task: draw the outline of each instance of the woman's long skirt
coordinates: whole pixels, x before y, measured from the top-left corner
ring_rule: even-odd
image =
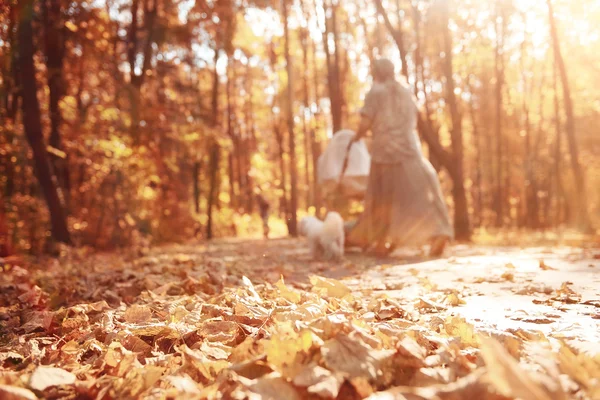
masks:
[[[391,164],[372,163],[365,200],[365,211],[348,234],[347,241],[353,245],[364,247],[372,245],[389,243],[395,247],[410,245],[421,245],[436,236],[443,235],[453,238],[454,234],[436,171],[426,158],[420,157],[410,157],[399,163]]]

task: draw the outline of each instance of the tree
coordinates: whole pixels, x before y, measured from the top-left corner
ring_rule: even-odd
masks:
[[[462,126],[462,117],[459,112],[458,108],[458,104],[455,93],[455,87],[453,69],[453,54],[452,37],[449,25],[449,0],[442,1],[443,23],[444,61],[444,70],[446,81],[446,97],[449,107],[451,122],[451,130],[450,130],[453,161],[452,170],[452,177],[453,185],[452,190],[454,202],[454,225],[456,238],[464,240],[469,239],[471,233],[470,228],[468,207],[465,188],[463,164],[464,160],[464,150]]]
[[[571,162],[571,167],[573,171],[575,187],[577,192],[577,205],[576,209],[575,222],[578,227],[584,230],[590,230],[591,226],[588,213],[587,191],[585,181],[584,173],[579,160],[579,151],[576,136],[575,119],[570,87],[565,63],[561,51],[553,9],[551,0],[547,0],[548,14],[554,59],[557,66],[562,86],[564,103],[566,118],[565,129]]]
[[[60,102],[65,92],[65,86],[63,68],[65,45],[63,30],[64,21],[62,17],[63,11],[61,5],[61,0],[41,0],[43,15],[44,29],[45,49],[49,95],[49,108],[51,124],[49,145],[60,152],[53,152],[52,164],[66,203],[68,206],[70,186],[69,171],[65,152],[61,137],[61,132],[62,116],[60,108]]]
[[[33,42],[34,32],[32,26],[34,11],[34,0],[22,0],[20,4],[20,16],[18,28],[19,60],[19,66],[21,71],[23,124],[27,139],[32,150],[35,164],[35,173],[45,198],[50,215],[52,236],[56,241],[71,244],[71,239],[67,224],[65,210],[60,198],[56,182],[47,153],[42,130],[40,108],[37,96],[37,82],[35,73],[34,56],[35,51]]]
[[[288,0],[282,0],[282,8],[284,27],[284,50],[286,63],[287,81],[287,124],[289,139],[290,165],[291,191],[290,203],[289,224],[288,223],[289,233],[293,236],[297,236],[297,218],[298,196],[297,168],[295,142],[294,127],[293,98],[293,70],[290,52],[290,42],[288,20]]]

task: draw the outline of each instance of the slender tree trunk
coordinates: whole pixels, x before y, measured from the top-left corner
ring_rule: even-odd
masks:
[[[555,63],[556,63],[562,85],[564,106],[565,106],[566,124],[565,128],[571,163],[571,167],[573,171],[575,187],[577,194],[577,202],[575,220],[576,225],[583,230],[590,230],[591,226],[588,213],[587,191],[585,181],[584,172],[579,160],[579,152],[576,134],[574,108],[571,93],[566,66],[561,51],[553,9],[551,0],[547,0],[550,28],[550,32],[554,54]]]
[[[333,61],[329,42],[330,26],[330,20],[327,16],[327,9],[331,10],[332,14],[335,13],[335,9],[331,6],[325,7],[325,24],[323,30],[323,37],[324,49],[326,57],[326,63],[328,75],[328,84],[333,130],[335,132],[339,131],[342,127],[342,101],[340,97],[339,84],[339,62],[336,61],[336,53],[333,54]],[[334,46],[337,47],[338,43],[336,43],[334,38]],[[336,28],[334,25],[334,31]]]
[[[46,62],[48,78],[50,122],[51,128],[50,133],[49,144],[54,148],[64,152],[64,147],[61,138],[61,131],[62,117],[59,104],[65,92],[63,73],[64,45],[64,38],[62,33],[63,25],[63,21],[60,0],[43,0],[42,5],[44,25],[45,47]],[[63,157],[53,154],[51,160],[68,210],[69,206],[70,181],[66,155]]]
[[[235,166],[239,165],[239,160],[238,156],[239,150],[239,139],[236,134],[234,124],[235,112],[232,97],[232,79],[230,75],[231,63],[232,56],[228,55],[227,73],[226,92],[227,116],[227,133],[232,143],[233,149],[228,158],[229,177],[231,204],[232,208],[237,208],[238,202],[239,174],[235,174],[240,170]]]
[[[559,100],[557,82],[558,80],[556,64],[553,67],[553,95],[554,117],[555,134],[554,151],[554,165],[553,167],[555,178],[554,182],[556,190],[556,200],[555,223],[556,225],[560,225],[563,221],[563,215],[562,211],[567,203],[565,197],[564,187],[562,181],[562,165],[561,161],[562,155],[562,145],[561,141],[562,135]]]
[[[303,60],[303,111],[302,115],[304,138],[305,171],[306,193],[306,209],[313,203],[313,196],[311,194],[310,163],[311,157],[311,135],[308,121],[306,120],[312,116],[309,102],[308,73],[309,69],[308,60],[308,41],[309,31],[306,29],[300,29],[300,38]]]
[[[496,220],[496,226],[500,227],[504,225],[504,198],[502,166],[503,154],[502,123],[503,97],[502,93],[504,77],[503,47],[504,33],[504,20],[503,16],[501,25],[497,20],[500,16],[500,0],[497,0],[496,4],[497,8],[495,24],[496,39],[495,50],[495,97],[496,101],[495,106],[495,125],[496,147],[496,189],[495,198]]]
[[[320,218],[322,198],[321,197],[321,192],[318,180],[318,160],[321,154],[321,147],[320,143],[317,139],[317,135],[320,125],[320,93],[319,89],[320,75],[317,65],[316,46],[315,40],[311,40],[311,48],[314,94],[314,100],[316,105],[316,109],[314,115],[314,123],[311,132],[311,149],[312,161],[314,204],[316,211],[316,216]]]
[[[23,99],[22,106],[24,130],[33,153],[35,172],[46,201],[50,215],[52,236],[57,241],[70,244],[71,240],[64,208],[59,196],[56,182],[46,150],[42,131],[40,107],[37,97],[37,85],[35,73],[32,20],[34,11],[33,0],[23,0],[21,4],[18,32],[19,56]]]
[[[220,152],[219,144],[214,139],[210,145],[209,158],[209,192],[207,202],[208,217],[206,235],[207,239],[212,239],[214,234],[213,229],[213,210],[218,192],[217,187]]]
[[[196,214],[200,214],[200,199],[201,195],[200,180],[201,164],[201,160],[199,160],[194,162],[193,167],[193,177],[192,175],[193,180],[194,202],[195,210]]]
[[[282,0],[282,5],[284,24],[284,49],[286,62],[287,78],[287,121],[289,138],[290,166],[291,190],[290,219],[289,232],[293,237],[297,236],[297,207],[298,203],[297,182],[297,168],[295,142],[294,127],[293,100],[293,70],[290,53],[290,44],[288,20],[288,7],[287,0]]]
[[[484,208],[483,199],[482,171],[481,154],[482,150],[481,141],[481,134],[477,118],[474,99],[474,92],[469,80],[467,80],[467,85],[470,94],[469,109],[472,127],[472,135],[474,143],[475,153],[475,177],[474,181],[475,193],[473,196],[475,204],[474,205],[474,225],[478,227],[482,227],[483,217],[482,212]]]
[[[208,146],[209,150],[208,172],[209,182],[209,191],[207,199],[207,215],[206,238],[211,240],[214,234],[213,229],[213,216],[215,203],[218,195],[218,177],[220,153],[220,148],[216,138],[210,138]],[[214,58],[213,83],[211,96],[212,120],[212,125],[215,129],[219,124],[218,116],[219,106],[218,102],[219,88],[219,76],[217,68],[217,64],[220,54],[220,50],[216,47]]]
[[[456,238],[460,240],[469,240],[471,235],[467,199],[464,184],[463,159],[463,145],[462,118],[458,109],[458,104],[455,95],[455,88],[453,72],[453,52],[451,32],[449,28],[449,1],[443,2],[444,22],[444,71],[446,79],[446,96],[450,112],[451,120],[451,135],[453,163],[453,186],[452,190],[455,208],[454,213],[454,225]]]

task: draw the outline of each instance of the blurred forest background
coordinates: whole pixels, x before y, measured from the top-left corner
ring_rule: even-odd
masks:
[[[427,155],[439,172],[460,240],[482,229],[553,230],[566,227],[587,230],[600,222],[600,57],[600,2],[593,0],[343,0],[5,0],[0,2],[0,227],[2,253],[20,252],[41,253],[54,241],[103,249],[134,245],[143,239],[158,242],[237,235],[261,235],[261,227],[255,195],[260,192],[270,201],[274,234],[295,233],[296,213],[317,212],[326,204],[316,180],[315,164],[332,133],[342,128],[356,129],[362,100],[370,85],[369,64],[374,57],[389,57],[412,90],[420,107],[419,130]]]

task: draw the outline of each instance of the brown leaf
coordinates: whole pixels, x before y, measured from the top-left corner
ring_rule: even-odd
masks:
[[[37,396],[29,390],[24,388],[13,386],[0,384],[0,398],[3,400],[36,400]]]
[[[341,376],[333,374],[328,370],[317,365],[312,364],[304,367],[293,380],[294,385],[301,387],[305,387],[309,393],[313,393],[323,398],[337,398],[341,386],[344,380]]]
[[[481,337],[481,353],[488,369],[488,373],[487,378],[492,386],[501,394],[508,397],[517,397],[524,400],[550,400],[566,397],[560,388],[555,388],[554,394],[536,381],[525,371],[521,368],[518,364],[506,351],[499,342],[491,338]]]
[[[54,367],[38,366],[29,379],[29,387],[35,390],[42,391],[49,387],[64,385],[70,385],[76,383],[76,376],[73,374],[63,369]]]
[[[280,400],[284,399],[289,400],[301,400],[300,396],[294,387],[284,379],[273,374],[259,378],[248,387],[248,389],[260,397],[251,397],[251,399],[262,400]]]
[[[544,260],[539,260],[539,265],[540,269],[545,270],[556,270],[556,268],[551,267],[545,264]]]
[[[133,305],[127,309],[124,315],[125,322],[138,324],[142,323],[147,322],[152,318],[152,312],[148,306],[142,305]]]
[[[326,366],[332,371],[342,373],[350,378],[357,377],[365,377],[369,379],[375,379],[378,375],[380,362],[384,359],[392,355],[394,351],[376,351],[359,339],[345,335],[337,335],[335,338],[328,341],[321,347],[321,353]]]
[[[200,394],[200,392],[198,384],[186,374],[182,376],[166,376],[165,379],[175,388],[176,388],[179,394],[186,394],[195,395]]]

